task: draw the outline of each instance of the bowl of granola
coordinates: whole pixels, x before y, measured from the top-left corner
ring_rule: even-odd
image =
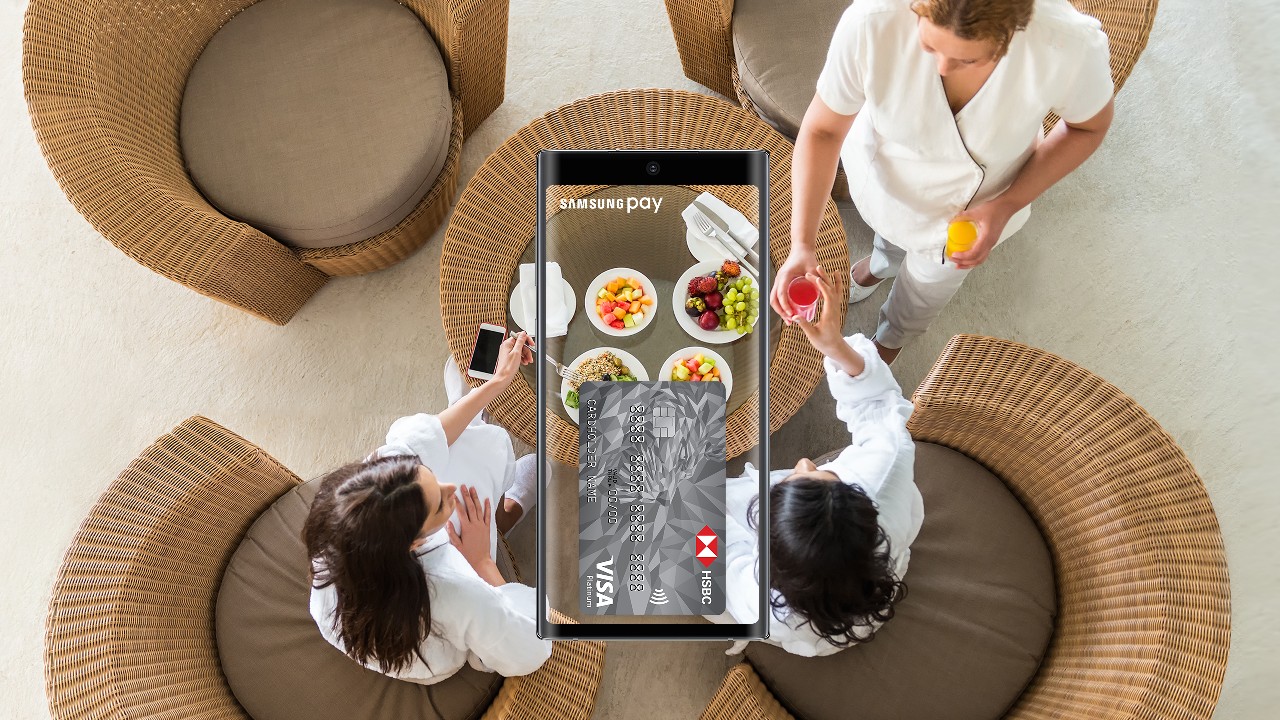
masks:
[[[584,352],[566,366],[574,373],[575,377],[562,379],[560,396],[568,415],[576,424],[579,420],[579,405],[578,390],[582,382],[601,381],[632,382],[649,379],[646,370],[635,356],[623,350],[610,347],[600,347]]]

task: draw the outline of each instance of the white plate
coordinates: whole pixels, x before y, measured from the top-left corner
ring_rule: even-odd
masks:
[[[696,318],[687,315],[684,305],[688,297],[687,288],[689,283],[695,276],[708,274],[720,268],[724,261],[720,260],[715,262],[700,262],[692,266],[679,278],[673,291],[672,301],[673,311],[679,324],[685,332],[695,339],[709,344],[726,344],[744,337],[735,330],[704,330],[697,323]],[[742,274],[751,277],[753,283],[758,283],[758,279],[742,268]],[[753,329],[759,318],[759,314],[752,323]]]
[[[655,291],[655,286],[647,276],[631,268],[619,267],[602,272],[589,284],[584,292],[584,308],[594,328],[610,336],[621,337],[633,335],[648,327],[658,309],[659,299]],[[617,330],[605,324],[597,314],[595,301],[599,292],[610,281],[619,276],[628,278],[633,277],[639,278],[644,284],[645,294],[653,297],[654,303],[646,307],[644,321],[634,327]]]
[[[732,392],[732,372],[726,360],[718,353],[708,348],[695,346],[690,346],[677,351],[667,358],[658,372],[657,380],[662,381],[672,381],[671,374],[672,369],[677,360],[683,360],[700,353],[707,357],[713,358],[721,373],[721,382],[725,385],[726,399]]]
[[[524,302],[520,284],[516,285],[509,302],[509,311],[513,320],[518,327],[532,336],[536,335],[534,325],[525,316]],[[568,309],[569,315],[567,322],[571,321],[576,311],[576,296],[570,284],[562,278],[564,303]]]
[[[568,366],[571,370],[575,370],[586,359],[597,356],[605,351],[610,352],[622,359],[625,365],[638,380],[643,381],[649,379],[647,372],[643,366],[635,356],[626,351],[614,347],[602,346],[585,352],[576,357]],[[562,379],[560,395],[563,404],[567,396],[568,392],[572,389],[566,379]],[[567,413],[575,423],[579,423],[579,412],[578,408],[572,408],[565,404],[564,406]]]

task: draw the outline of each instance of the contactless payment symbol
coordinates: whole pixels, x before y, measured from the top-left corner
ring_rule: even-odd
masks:
[[[705,567],[709,567],[714,560],[718,557],[717,545],[718,539],[715,533],[711,530],[709,526],[705,526],[702,530],[697,533],[695,543],[695,556]]]

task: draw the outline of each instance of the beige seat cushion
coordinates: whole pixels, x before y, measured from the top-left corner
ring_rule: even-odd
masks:
[[[222,668],[233,693],[254,720],[386,720],[455,720],[478,717],[491,703],[501,685],[502,677],[465,666],[450,678],[433,685],[422,685],[391,678],[363,667],[324,640],[309,611],[308,561],[300,534],[319,483],[313,480],[285,494],[255,521],[231,559],[220,588],[216,610],[216,636]],[[515,578],[512,562],[500,542],[499,567],[506,578]]]
[[[392,228],[410,213],[431,188],[447,157],[453,113],[446,66],[425,25],[409,10],[393,0],[262,0],[235,16],[215,34],[192,68],[183,96],[180,137],[188,173],[205,198],[227,216],[248,223],[281,242],[304,248],[334,247],[366,239]]]
[[[839,19],[851,0],[735,0],[732,20],[732,30],[736,59],[743,88],[763,118],[788,137],[795,138],[806,110],[816,91],[817,80],[825,61],[827,50]]]
[[[906,578],[908,592],[895,617],[882,627],[873,641],[824,658],[801,658],[771,646],[753,642],[746,655],[778,700],[802,720],[937,718],[952,720],[993,720],[1002,716],[1036,673],[1053,630],[1056,607],[1054,576],[1050,554],[1033,520],[1000,480],[968,457],[938,445],[917,443],[916,480],[924,499],[925,521],[914,545]]]

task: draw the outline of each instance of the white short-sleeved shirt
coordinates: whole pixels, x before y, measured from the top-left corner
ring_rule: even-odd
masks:
[[[1042,120],[1051,111],[1069,122],[1084,122],[1099,113],[1113,97],[1108,40],[1097,19],[1079,12],[1066,0],[1036,0],[1029,27],[1013,35],[1009,48],[979,92],[954,116],[950,110],[934,58],[920,47],[916,16],[907,0],[857,0],[839,20],[817,87],[817,94],[835,113],[858,116],[840,151],[851,192],[861,216],[873,229],[898,247],[940,258],[946,239],[946,225],[956,214],[994,198],[1010,186],[1043,137]],[[1026,207],[1012,217],[1001,238],[1020,230],[1030,213]]]
[[[880,357],[873,343],[859,333],[845,340],[864,359],[865,369],[858,377],[850,377],[829,358],[824,361],[831,393],[836,401],[836,417],[845,424],[851,436],[850,445],[820,469],[836,473],[840,481],[859,486],[877,506],[879,526],[884,530],[896,577],[905,578],[911,554],[910,549],[924,522],[923,499],[914,481],[914,442],[905,426],[914,406],[905,398],[888,365]],[[728,585],[726,613],[711,619],[715,622],[753,623],[758,619],[759,549],[749,510],[757,495],[756,472],[749,464],[743,476],[728,480],[726,502],[728,519],[724,554]],[[772,615],[767,643],[776,645],[791,653],[808,657],[834,654],[841,649],[817,634],[804,618],[785,608],[769,608]],[[793,469],[771,471],[770,486],[792,475]],[[730,655],[741,651],[747,644],[741,641],[729,649]],[[781,596],[774,590],[770,600],[781,601]]]
[[[416,553],[429,582],[433,629],[420,648],[426,663],[419,657],[408,667],[394,674],[397,678],[428,685],[450,677],[466,663],[481,671],[513,676],[529,674],[541,666],[551,655],[551,641],[536,637],[536,596],[533,588],[513,581],[495,588],[480,577],[442,529],[428,537]],[[440,422],[435,415],[421,414],[398,419],[388,431],[386,443],[371,456],[414,455],[443,482],[475,488],[482,504],[487,498],[494,508],[514,480],[514,455],[508,434],[501,428],[474,420],[450,446]],[[324,638],[340,650],[344,649],[333,618],[337,603],[336,588],[311,589],[309,609]],[[497,532],[493,527],[490,538],[491,556],[496,552]],[[378,671],[376,663],[367,667]]]

